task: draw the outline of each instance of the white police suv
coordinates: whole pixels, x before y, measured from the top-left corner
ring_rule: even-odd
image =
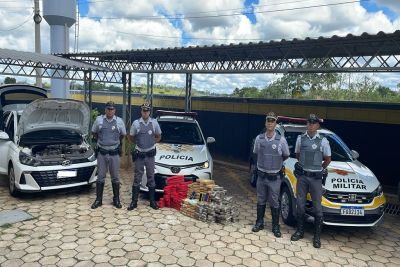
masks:
[[[10,194],[14,196],[19,192],[34,192],[93,184],[97,179],[97,163],[94,152],[86,141],[89,128],[90,112],[89,107],[81,101],[61,99],[53,99],[47,98],[46,89],[25,85],[10,85],[0,87],[0,99],[3,129],[0,129],[0,174],[8,174]]]
[[[323,181],[323,189],[322,204],[324,225],[348,226],[369,227],[378,225],[383,222],[384,210],[386,201],[383,193],[381,184],[371,170],[370,170],[358,160],[359,155],[355,150],[350,150],[341,138],[330,130],[321,128],[318,133],[323,136],[329,141],[332,153],[332,161],[328,167],[328,176]],[[281,117],[278,117],[278,124],[276,131],[285,137],[288,143],[291,155],[284,163],[285,167],[285,177],[282,182],[281,189],[281,215],[283,220],[286,224],[293,225],[295,222],[296,200],[296,189],[297,179],[294,174],[295,164],[297,160],[294,152],[296,140],[298,135],[305,133],[307,128],[305,119],[286,117]],[[254,153],[250,160],[250,182],[253,182],[256,165],[256,157]],[[307,196],[306,213],[312,218],[312,205],[310,193]]]
[[[157,120],[162,131],[161,141],[156,145],[157,153],[155,157],[155,172],[156,192],[162,192],[168,177],[179,175],[183,175],[186,181],[194,181],[198,179],[212,179],[213,171],[213,161],[207,145],[216,141],[213,137],[209,137],[205,138],[196,119],[197,114],[194,112],[183,112],[163,111],[159,110],[157,113]],[[148,191],[146,173],[143,175],[141,189],[143,191]]]

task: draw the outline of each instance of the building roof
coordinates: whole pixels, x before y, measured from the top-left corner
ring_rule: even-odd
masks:
[[[252,60],[279,59],[283,57],[296,58],[303,57],[312,58],[346,56],[350,55],[356,56],[375,55],[374,45],[378,43],[395,41],[400,42],[400,29],[392,33],[388,33],[380,32],[374,35],[364,33],[358,36],[350,34],[343,37],[339,36],[312,38],[272,41],[267,42],[230,44],[226,45],[197,46],[166,48],[108,51],[69,53],[61,55],[68,58],[96,57],[100,60],[124,60],[132,62],[174,62],[217,61],[225,58],[228,60]],[[398,54],[399,48],[395,42],[386,46],[384,50],[379,51],[379,54],[385,55]],[[343,45],[348,47],[347,50]]]
[[[111,71],[111,70],[106,68],[95,65],[82,62],[54,55],[20,51],[8,49],[0,48],[0,63],[11,60],[19,62],[21,64],[25,64],[35,66],[39,65],[44,66],[55,69],[63,68],[70,69],[92,70]]]

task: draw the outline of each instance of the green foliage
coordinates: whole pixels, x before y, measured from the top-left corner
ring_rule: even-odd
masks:
[[[5,77],[4,82],[4,84],[15,84],[16,83],[16,79],[13,77]]]
[[[300,99],[330,100],[349,101],[364,101],[387,102],[400,102],[400,92],[391,90],[390,88],[383,86],[369,77],[351,74],[337,74],[329,73],[325,74],[301,73],[290,73],[284,75],[271,83],[264,88],[260,90],[249,87],[245,87],[241,89],[236,88],[230,96],[239,97],[256,97],[275,99],[289,99],[287,98]],[[400,83],[398,87],[400,90]]]
[[[91,119],[92,125],[93,123],[100,114],[100,112],[95,108],[96,109],[92,109],[91,112]]]
[[[232,96],[237,97],[257,97],[259,93],[258,88],[254,87],[244,87],[240,89],[239,88],[235,88],[234,93],[233,91]]]

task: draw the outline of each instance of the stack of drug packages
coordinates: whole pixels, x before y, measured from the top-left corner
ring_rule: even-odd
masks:
[[[164,193],[163,197],[159,199],[158,205],[160,208],[165,207],[170,207],[175,209],[180,210],[183,199],[185,199],[187,195],[188,187],[192,182],[190,181],[185,182],[184,177],[185,176],[174,176],[167,178],[166,185],[164,188]]]
[[[188,186],[187,198],[183,200],[181,211],[181,213],[189,217],[197,219],[203,221],[207,221],[208,210],[208,204],[211,200],[212,189],[216,186],[214,180],[200,180],[195,182],[194,182]]]
[[[230,222],[237,222],[239,215],[238,208],[233,203],[233,197],[227,195],[227,191],[223,187],[219,186],[214,186],[212,194],[212,201],[210,204],[210,210],[212,210],[211,215],[213,216],[216,223],[226,224]]]
[[[215,222],[223,224],[226,224],[230,222],[236,222],[239,216],[237,207],[233,203],[233,197],[227,196],[226,191],[223,187],[216,185],[213,180],[199,180],[201,181],[195,182],[188,186],[188,197],[183,200],[181,211],[184,215],[206,222]]]

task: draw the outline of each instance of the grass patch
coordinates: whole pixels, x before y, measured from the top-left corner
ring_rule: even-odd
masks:
[[[2,230],[10,228],[12,225],[12,224],[7,223],[5,224],[0,226],[0,229],[4,229]]]

